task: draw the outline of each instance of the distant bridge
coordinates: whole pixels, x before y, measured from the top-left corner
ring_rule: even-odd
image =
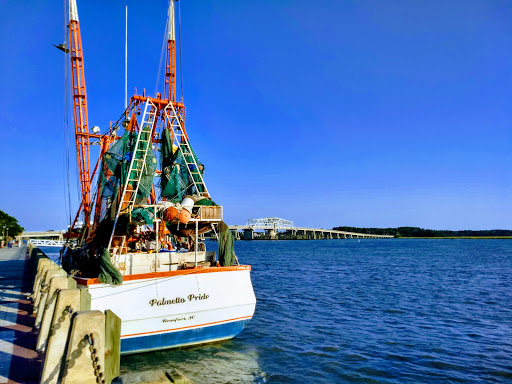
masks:
[[[279,232],[286,232],[286,238],[293,239],[323,239],[372,238],[392,238],[395,236],[370,234],[334,230],[299,227],[295,227],[293,221],[274,217],[270,218],[249,219],[245,225],[231,225],[229,227],[236,239],[252,240],[262,236],[254,230],[264,230],[263,237],[269,239],[279,239]],[[16,238],[19,240],[27,240],[38,246],[48,246],[61,247],[65,244],[64,235],[65,231],[42,231],[40,232],[24,232]]]
[[[17,236],[18,241],[26,240],[36,246],[55,247],[62,247],[65,243],[63,235],[65,231],[33,231],[31,232],[24,232]]]
[[[40,239],[51,240],[64,240],[63,233],[64,235],[65,231],[34,231],[30,232],[24,232],[17,236],[18,241],[19,240]]]
[[[303,239],[335,239],[358,238],[392,238],[395,236],[387,235],[383,235],[369,234],[335,230],[295,227],[292,221],[274,217],[272,218],[249,219],[245,225],[233,225],[229,226],[236,239],[252,240],[257,237],[254,230],[265,230],[265,235],[271,239],[278,239],[278,231],[285,231],[290,238]]]
[[[53,247],[63,247],[66,243],[66,241],[58,240],[35,239],[34,239],[28,241],[34,245],[34,246]]]

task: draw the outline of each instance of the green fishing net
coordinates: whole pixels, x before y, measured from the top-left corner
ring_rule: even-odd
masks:
[[[132,221],[134,224],[143,225],[153,226],[154,219],[155,217],[153,208],[148,208],[138,207],[134,209],[133,208],[131,215]]]
[[[118,285],[122,283],[123,279],[122,275],[114,266],[111,261],[111,255],[108,249],[105,249],[100,260],[100,272],[98,276],[98,280],[103,283],[108,284]]]
[[[236,260],[234,250],[234,238],[228,226],[222,221],[219,226],[219,242],[218,246],[219,262],[221,266],[230,266],[234,265]]]
[[[126,183],[128,177],[128,173],[132,159],[135,157],[134,168],[131,173],[130,179],[140,179],[135,200],[135,204],[145,204],[150,193],[157,163],[150,144],[140,140],[136,151],[135,146],[137,138],[137,133],[130,131],[125,131],[122,137],[103,155],[98,185],[99,202],[101,209],[97,210],[97,216],[95,221],[99,222],[108,217],[114,219],[118,209],[122,191]],[[142,131],[141,136],[141,140],[149,140],[150,132]],[[137,189],[137,181],[131,181],[127,184],[133,189]],[[142,164],[145,150],[147,154],[145,165]],[[137,168],[136,164],[140,164]]]
[[[173,149],[172,138],[170,132],[164,128],[161,138],[161,165],[162,173],[160,186],[161,188],[161,196],[166,198],[172,202],[181,202],[186,195],[196,195],[205,192],[201,178],[198,172],[204,173],[204,166],[199,160],[189,143],[192,152],[188,153],[187,144],[181,143],[179,150],[175,145]],[[194,165],[191,165],[193,158],[200,169],[198,171]],[[194,186],[197,185],[198,190]]]

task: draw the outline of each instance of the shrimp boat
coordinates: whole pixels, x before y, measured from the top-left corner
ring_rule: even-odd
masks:
[[[70,56],[76,146],[81,190],[81,203],[75,219],[66,235],[68,240],[61,252],[61,265],[81,286],[87,287],[91,297],[91,309],[111,310],[121,318],[121,353],[125,354],[185,346],[230,339],[239,334],[254,314],[256,301],[250,277],[251,265],[240,265],[234,251],[234,239],[223,219],[223,207],[214,202],[204,181],[204,167],[193,149],[185,126],[186,111],[182,96],[178,102],[176,95],[175,3],[171,0],[167,11],[165,84],[162,91],[152,97],[134,92],[120,118],[103,134],[96,125],[89,131],[82,45],[76,0],[69,0],[68,40],[57,47]],[[208,233],[218,239],[218,252],[207,251],[203,240]],[[93,143],[102,148],[92,174],[90,164],[90,147]]]

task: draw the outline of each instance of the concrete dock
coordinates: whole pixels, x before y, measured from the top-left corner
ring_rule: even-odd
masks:
[[[0,383],[19,384],[26,384],[39,383],[41,374],[41,382],[47,383],[56,382],[56,378],[52,376],[45,379],[45,372],[43,368],[43,359],[47,363],[49,357],[63,350],[58,348],[49,353],[50,343],[46,351],[36,352],[38,339],[43,327],[39,330],[35,329],[36,316],[33,312],[33,302],[26,297],[32,293],[34,273],[31,262],[27,258],[27,246],[10,248],[0,248]],[[119,374],[119,359],[117,362],[101,363],[102,369],[107,374],[106,368],[113,372],[104,382],[109,383],[115,378],[114,383],[131,384],[142,384],[146,383],[157,384],[175,383],[192,384],[189,380],[178,371],[174,369],[164,370],[156,370],[127,374],[114,378]],[[65,371],[70,375],[64,376],[65,382],[78,383],[98,382],[85,377],[93,368],[89,354],[85,353],[82,359],[86,361],[85,368],[76,372],[70,372],[71,367],[80,365],[76,360],[67,358],[68,362],[73,360],[74,365],[66,365]],[[84,316],[99,315],[105,316],[99,311],[79,311],[73,318],[73,327],[67,342],[66,351],[72,345],[76,345],[76,340],[71,338],[77,328],[79,335],[85,331],[77,325]],[[105,331],[115,329],[120,330],[121,321],[117,317],[118,321],[113,328],[106,327],[105,323],[98,328],[87,328],[87,334],[97,332],[101,329]],[[112,356],[112,340],[109,345],[110,349],[106,352],[105,346],[97,346],[101,354]],[[58,303],[61,293],[74,291],[71,289],[63,289],[56,298]],[[62,278],[53,277],[50,289],[57,280]],[[120,347],[120,339],[116,345]],[[77,360],[82,354],[76,356]]]
[[[30,265],[26,260],[26,246],[6,248],[0,248],[0,383],[38,383],[38,373],[41,360],[35,350],[37,334],[33,332],[34,317],[32,315],[32,303],[27,299],[32,287]]]

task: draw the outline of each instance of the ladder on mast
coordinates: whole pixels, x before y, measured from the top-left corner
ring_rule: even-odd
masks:
[[[179,151],[182,155],[197,194],[202,196],[209,197],[209,195],[203,176],[191,147],[187,136],[185,133],[181,123],[181,119],[178,115],[171,101],[166,107],[164,111],[169,121],[169,125],[173,131],[173,136]]]
[[[148,100],[145,106],[142,122],[140,127],[134,147],[127,176],[114,222],[109,242],[108,249],[110,249],[115,230],[119,216],[135,204],[137,195],[142,177],[146,169],[146,161],[148,152],[151,148],[152,144],[152,134],[157,112],[156,106]]]

